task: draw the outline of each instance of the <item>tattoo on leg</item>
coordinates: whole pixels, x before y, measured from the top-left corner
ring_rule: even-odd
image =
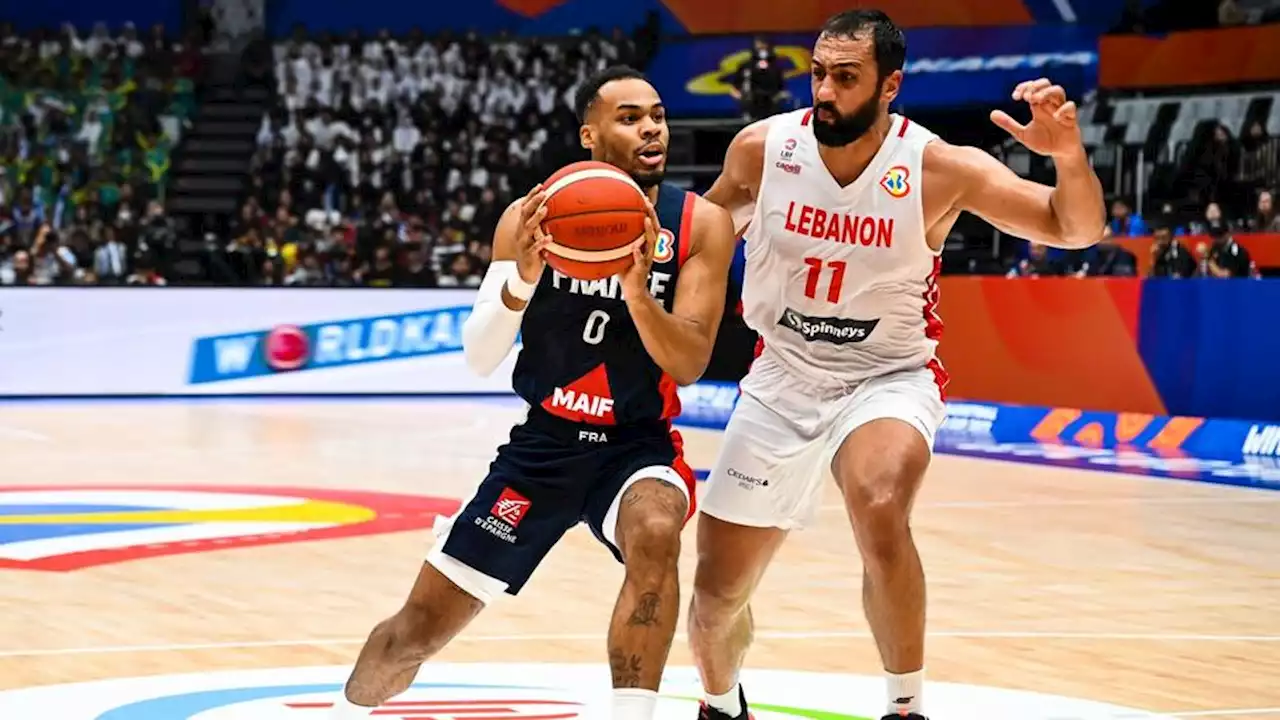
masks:
[[[616,650],[611,652],[609,657],[614,688],[631,688],[638,687],[639,683],[642,664],[640,656],[634,654],[628,655]]]
[[[657,623],[662,600],[657,592],[646,592],[639,599],[635,608],[628,620],[628,626],[651,626]]]

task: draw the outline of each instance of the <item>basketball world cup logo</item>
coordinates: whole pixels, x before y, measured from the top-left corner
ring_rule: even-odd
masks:
[[[263,351],[266,364],[273,370],[282,372],[300,369],[305,366],[310,355],[310,340],[302,329],[293,325],[283,325],[273,329],[265,336]]]
[[[909,175],[909,169],[903,166],[895,166],[886,171],[880,182],[881,187],[894,198],[901,198],[906,196],[910,191],[910,185],[908,181]]]
[[[661,263],[670,261],[675,256],[675,239],[674,235],[670,230],[663,228],[658,232],[658,241],[654,253],[654,263]]]

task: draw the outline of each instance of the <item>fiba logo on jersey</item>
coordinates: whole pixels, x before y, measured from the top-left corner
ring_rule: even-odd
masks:
[[[310,351],[310,340],[302,329],[294,325],[283,325],[272,329],[265,337],[263,351],[266,364],[275,371],[286,371],[297,370],[306,364]]]
[[[661,263],[669,262],[674,256],[675,236],[670,230],[664,228],[659,231],[657,245],[654,252],[654,263]]]
[[[886,171],[880,182],[881,187],[893,197],[898,198],[902,198],[909,194],[910,190],[910,185],[908,181],[909,175],[909,169],[901,165],[893,167]]]

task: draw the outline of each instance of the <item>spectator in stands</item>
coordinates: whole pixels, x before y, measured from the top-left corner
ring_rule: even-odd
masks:
[[[1137,275],[1137,261],[1133,253],[1122,245],[1108,230],[1104,231],[1104,238],[1091,249],[1091,253],[1074,253],[1075,266],[1070,274],[1076,277],[1131,277]]]
[[[1154,230],[1154,241],[1151,247],[1152,261],[1151,277],[1187,278],[1194,277],[1197,271],[1197,263],[1189,249],[1174,237],[1169,224],[1167,222],[1157,224]]]
[[[1254,190],[1264,187],[1275,180],[1280,163],[1280,144],[1272,140],[1261,122],[1255,120],[1241,139],[1240,180],[1247,189]]]
[[[1207,201],[1224,202],[1233,196],[1231,181],[1238,163],[1239,151],[1226,125],[1218,124],[1213,129],[1208,142],[1203,143],[1192,169],[1192,184],[1199,192],[1199,196]]]
[[[0,285],[13,286],[26,286],[35,284],[31,269],[31,255],[26,249],[18,249],[12,253],[8,260],[0,263]]]
[[[1250,230],[1261,232],[1280,232],[1280,217],[1277,213],[1274,203],[1274,193],[1268,190],[1262,190],[1258,196],[1255,213],[1249,220],[1247,225]]]
[[[744,117],[753,121],[773,115],[779,111],[786,96],[784,72],[771,44],[765,37],[757,37],[754,42],[750,57],[740,68],[731,85],[730,93],[740,104]]]
[[[128,246],[118,239],[114,226],[105,226],[97,236],[96,246],[93,252],[93,261],[92,268],[99,283],[109,285],[121,284],[129,274],[130,263]]]
[[[1134,237],[1147,235],[1148,231],[1146,225],[1140,216],[1134,215],[1128,203],[1122,199],[1115,199],[1112,204],[1109,226],[1112,235],[1121,237],[1126,236]]]
[[[1049,257],[1046,246],[1036,243],[1028,243],[1027,256],[1017,261],[1006,273],[1006,277],[1036,277],[1061,276],[1065,273],[1062,265]]]
[[[1242,278],[1251,277],[1254,273],[1254,267],[1247,250],[1237,243],[1224,225],[1215,225],[1208,230],[1213,242],[1207,246],[1202,242],[1200,249],[1202,257],[1202,274],[1207,277],[1224,278]]]

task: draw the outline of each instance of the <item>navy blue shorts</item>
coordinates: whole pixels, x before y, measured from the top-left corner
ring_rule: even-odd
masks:
[[[614,538],[618,500],[631,482],[653,476],[684,487],[690,500],[687,518],[693,515],[696,488],[693,474],[682,458],[682,439],[666,422],[616,427],[580,424],[557,418],[534,406],[525,422],[513,428],[508,442],[500,447],[485,479],[480,483],[473,497],[436,533],[439,539],[429,558],[445,575],[475,596],[491,596],[504,583],[502,591],[515,596],[564,533],[583,521],[620,562],[622,557]],[[474,572],[482,575],[483,588],[471,588]]]

